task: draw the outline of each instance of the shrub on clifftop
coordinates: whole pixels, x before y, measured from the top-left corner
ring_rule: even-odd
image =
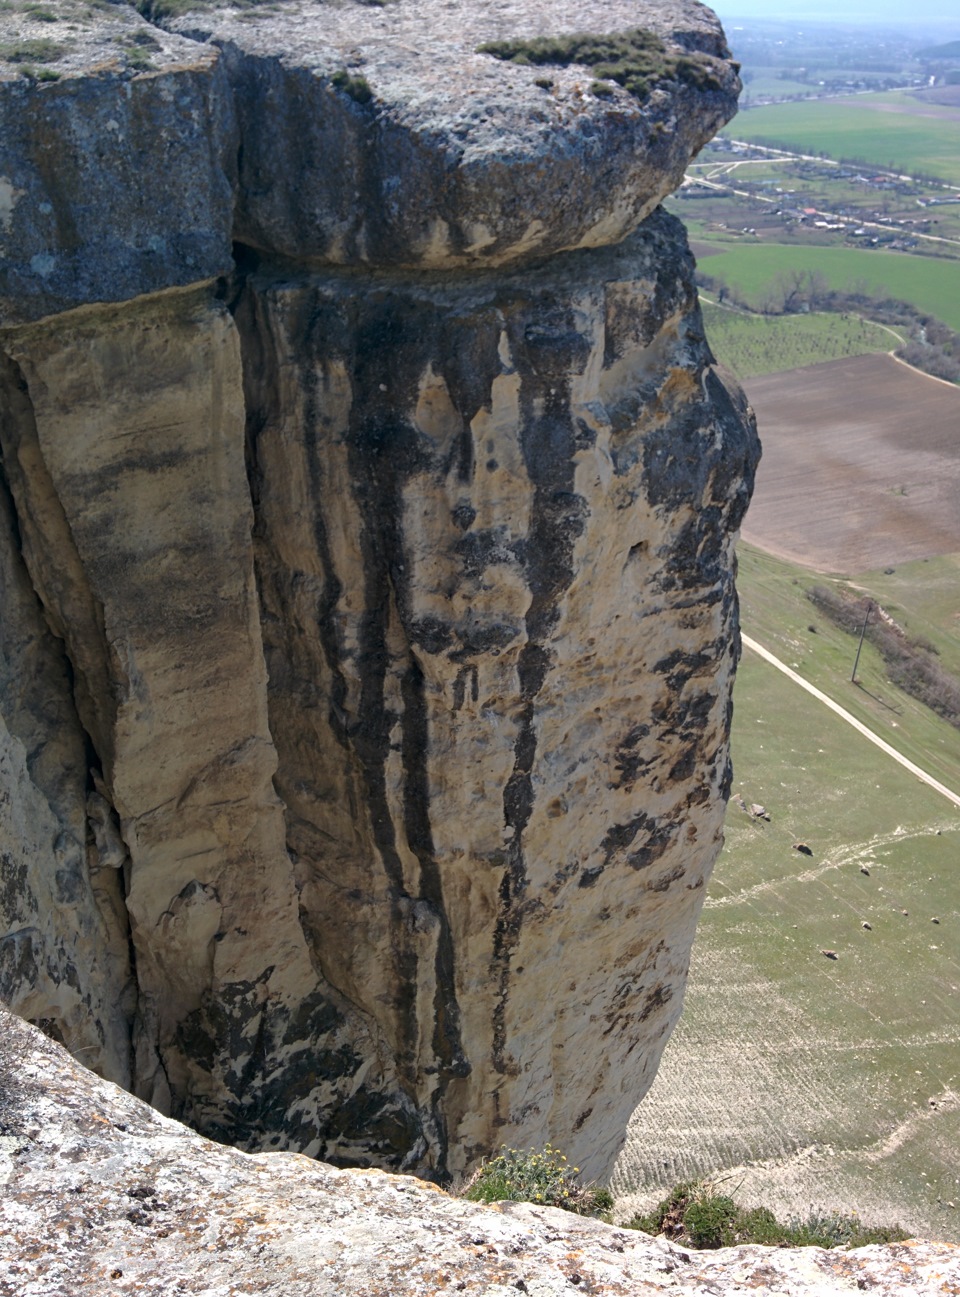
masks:
[[[608,1190],[583,1184],[578,1180],[579,1168],[569,1166],[566,1158],[548,1144],[542,1152],[505,1149],[496,1157],[484,1162],[465,1187],[462,1196],[474,1202],[494,1202],[505,1201],[528,1202],[557,1207],[583,1215],[599,1215],[612,1208],[613,1200]]]
[[[899,1226],[866,1226],[856,1214],[812,1211],[806,1220],[781,1223],[767,1207],[740,1208],[731,1197],[716,1192],[716,1186],[703,1181],[682,1182],[649,1214],[636,1216],[628,1225],[653,1235],[665,1234],[673,1241],[701,1250],[752,1243],[773,1246],[861,1247],[873,1243],[902,1242],[909,1237]]]

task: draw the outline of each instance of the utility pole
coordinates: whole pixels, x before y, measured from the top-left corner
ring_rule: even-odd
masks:
[[[868,601],[865,615],[861,630],[855,659],[851,676],[851,682],[856,683],[856,674],[863,642],[865,632],[869,617],[873,609],[872,603]]]

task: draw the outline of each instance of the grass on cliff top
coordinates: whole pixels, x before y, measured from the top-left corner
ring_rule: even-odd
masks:
[[[0,44],[0,60],[18,64],[54,62],[67,52],[68,46],[47,38],[25,39],[17,42]]]
[[[567,67],[573,65],[589,67],[596,78],[591,88],[593,94],[603,97],[613,94],[609,82],[617,84],[639,99],[644,99],[659,82],[678,80],[701,88],[722,89],[722,82],[716,73],[716,61],[704,54],[670,54],[659,37],[653,32],[638,28],[619,34],[576,33],[552,37],[495,41],[479,46],[478,51],[518,65]]]
[[[700,1249],[712,1249],[748,1244],[785,1247],[857,1248],[871,1244],[904,1241],[910,1236],[898,1226],[873,1226],[864,1224],[855,1213],[847,1215],[813,1210],[805,1218],[781,1222],[768,1207],[743,1208],[729,1194],[718,1192],[720,1187],[701,1180],[679,1183],[651,1212],[633,1217],[628,1226],[656,1236],[663,1233],[674,1242]]]
[[[905,1240],[909,1235],[898,1226],[867,1226],[855,1215],[812,1210],[805,1219],[780,1222],[767,1207],[743,1208],[716,1186],[702,1180],[677,1184],[653,1212],[635,1216],[627,1226],[654,1235],[663,1233],[678,1243],[700,1249],[712,1249],[750,1243],[778,1246],[854,1247]],[[615,1203],[609,1190],[580,1182],[579,1170],[549,1144],[543,1150],[503,1148],[500,1154],[485,1161],[460,1191],[460,1195],[470,1201],[486,1203],[523,1202],[555,1207],[578,1214],[609,1219]]]
[[[914,1234],[960,1240],[960,811],[773,667],[745,648],[736,686],[732,745],[734,795],[727,817],[726,842],[708,892],[696,940],[683,1017],[667,1048],[655,1086],[635,1115],[611,1188],[628,1209],[645,1210],[677,1181],[727,1177],[747,1206],[765,1205],[782,1217],[804,1216],[812,1202],[839,1213],[900,1222]],[[805,585],[826,579],[742,545],[740,583],[744,631],[954,791],[960,793],[960,733],[889,685],[877,653],[865,646],[858,672],[861,688],[849,683],[856,641],[818,615],[805,596]],[[912,630],[957,641],[957,584],[949,594],[953,559],[918,564],[884,590],[860,573],[854,582],[880,597],[896,593]],[[765,807],[768,820],[749,814],[753,804]]]
[[[135,9],[149,22],[162,25],[164,20],[180,17],[193,12],[206,12],[212,9],[230,8],[243,11],[259,8],[268,11],[280,9],[282,0],[133,0]],[[377,0],[366,0],[368,4]]]
[[[498,1155],[484,1161],[460,1193],[470,1201],[490,1203],[504,1201],[527,1202],[556,1207],[581,1215],[605,1215],[613,1205],[613,1199],[608,1190],[592,1185],[584,1185],[579,1178],[579,1168],[569,1165],[566,1157],[548,1144],[543,1150],[521,1150],[504,1147]]]

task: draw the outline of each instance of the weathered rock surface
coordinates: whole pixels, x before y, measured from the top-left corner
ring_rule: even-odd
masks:
[[[591,1176],[608,1171],[678,1013],[703,885],[718,850],[727,783],[730,694],[738,647],[732,541],[749,497],[758,446],[747,409],[712,370],[681,226],[656,208],[692,154],[733,111],[737,82],[714,17],[698,4],[502,6],[401,0],[383,9],[357,4],[193,13],[162,32],[121,4],[105,13],[50,0],[63,25],[47,83],[0,63],[0,431],[6,524],[0,668],[4,716],[0,994],[109,1078],[218,1139],[448,1176],[500,1143],[559,1142]],[[488,39],[642,27],[656,31],[667,59],[698,59],[692,80],[664,73],[644,98],[613,84],[594,94],[589,67],[522,68],[476,51]],[[27,10],[8,20],[23,45],[44,25]]]
[[[702,5],[683,0],[675,4],[553,0],[547,5],[478,4],[468,0],[405,0],[404,4],[331,6],[317,22],[313,6],[299,5],[253,24],[237,11],[192,14],[174,26],[219,44],[234,84],[243,143],[236,236],[248,244],[302,260],[441,268],[501,264],[566,249],[612,244],[627,235],[681,181],[687,161],[727,119],[738,85],[719,26]],[[554,37],[574,32],[622,33],[639,27],[657,33],[671,50],[700,57],[709,85],[673,79],[641,102],[612,84],[609,100],[590,94],[591,79],[582,66],[540,68],[500,62],[477,48],[496,39]],[[365,103],[330,87],[337,74],[362,79],[373,98]]]
[[[34,319],[86,303],[117,301],[201,281],[230,271],[237,137],[233,100],[217,50],[161,30],[143,20],[132,6],[120,3],[94,9],[81,0],[54,0],[42,10],[60,19],[46,22],[27,6],[12,6],[0,16],[0,322]],[[20,73],[24,65],[58,79],[42,83]]]
[[[960,1290],[960,1248],[915,1241],[849,1252],[745,1246],[718,1252],[693,1252],[640,1233],[525,1204],[473,1205],[412,1178],[372,1171],[343,1171],[290,1153],[247,1154],[210,1143],[85,1070],[34,1030],[0,1011],[0,1293],[42,1297],[133,1292],[141,1295],[255,1293],[271,1297],[397,1297],[452,1292],[553,1297],[579,1292],[640,1297],[751,1293],[764,1297],[837,1297],[866,1290],[880,1297],[942,1297]]]

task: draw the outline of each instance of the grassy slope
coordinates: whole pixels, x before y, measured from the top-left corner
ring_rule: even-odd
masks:
[[[939,1237],[960,1239],[960,875],[954,866],[960,846],[960,813],[770,666],[746,651],[737,684],[733,742],[735,791],[768,807],[771,822],[756,821],[731,804],[724,852],[711,884],[697,944],[685,1011],[652,1093],[637,1112],[613,1187],[618,1196],[643,1185],[642,1203],[680,1177],[734,1171],[744,1199],[765,1200],[785,1214],[806,1212],[811,1204],[892,1219]],[[740,579],[745,630],[950,786],[960,785],[960,734],[896,693],[869,647],[861,660],[862,690],[847,683],[854,648],[850,638],[822,623],[802,594],[812,575],[744,548]],[[950,602],[933,595],[918,601],[943,633]],[[793,850],[798,839],[811,845],[812,859]]]
[[[758,306],[765,289],[782,273],[796,270],[821,272],[832,288],[846,290],[863,280],[870,291],[910,302],[960,332],[960,261],[939,259],[878,251],[803,245],[755,244],[732,247],[717,242],[717,255],[705,258],[701,264],[706,273],[723,278],[753,305]]]
[[[865,643],[858,670],[861,689],[848,683],[857,643],[851,637],[832,626],[805,597],[804,590],[815,583],[828,584],[833,580],[786,563],[745,545],[740,546],[740,583],[743,626],[746,632],[916,763],[960,795],[960,732],[888,683],[881,659],[874,649]],[[879,597],[868,576],[853,577],[853,583]],[[955,642],[956,629],[942,622],[939,629]],[[940,606],[944,616],[949,616],[949,599]],[[909,565],[916,571],[930,566],[921,562]],[[850,832],[859,832],[855,822]],[[927,631],[933,629],[928,618]],[[960,931],[957,948],[960,955]]]
[[[892,573],[880,572],[864,574],[856,583],[869,591],[897,621],[915,635],[924,636],[936,646],[947,669],[960,677],[960,555],[949,555],[900,565]]]
[[[704,320],[712,349],[718,360],[742,379],[855,355],[892,350],[898,341],[887,331],[859,317],[821,313],[770,318],[746,315],[703,302]]]
[[[898,97],[883,93],[809,103],[799,102],[773,105],[743,112],[726,132],[736,138],[774,142],[803,153],[825,153],[834,158],[862,158],[878,166],[932,175],[953,184],[960,184],[960,112],[955,121],[914,115],[910,112],[881,111],[881,105],[898,101]],[[916,108],[915,102],[902,95],[903,106]]]
[[[960,819],[960,812],[748,650],[738,676],[733,736],[734,791],[769,808],[769,824],[730,806],[726,844],[708,893],[684,1013],[651,1094],[636,1115],[612,1186],[619,1197],[645,1207],[666,1187],[687,1176],[731,1174],[727,1187],[746,1200],[767,1202],[784,1215],[806,1213],[812,1204],[904,1223],[920,1233],[960,1241]],[[803,595],[816,576],[743,546],[740,584],[745,630],[941,781],[960,793],[960,734],[888,684],[876,653],[867,645],[859,667],[860,689],[848,683],[855,643],[825,622]],[[755,298],[782,269],[819,269],[839,288],[861,278],[960,327],[960,266],[921,259],[840,248],[738,246],[702,264]],[[911,630],[938,645],[945,666],[960,672],[960,555],[852,578]],[[716,352],[760,366],[801,365],[811,344],[803,333],[757,336],[753,322],[723,325],[714,309],[707,328]],[[741,115],[733,132],[739,134],[760,115]],[[821,335],[820,345],[847,345],[851,340]],[[797,839],[810,843],[812,858],[794,851]],[[820,134],[811,144],[817,151],[831,147]]]

